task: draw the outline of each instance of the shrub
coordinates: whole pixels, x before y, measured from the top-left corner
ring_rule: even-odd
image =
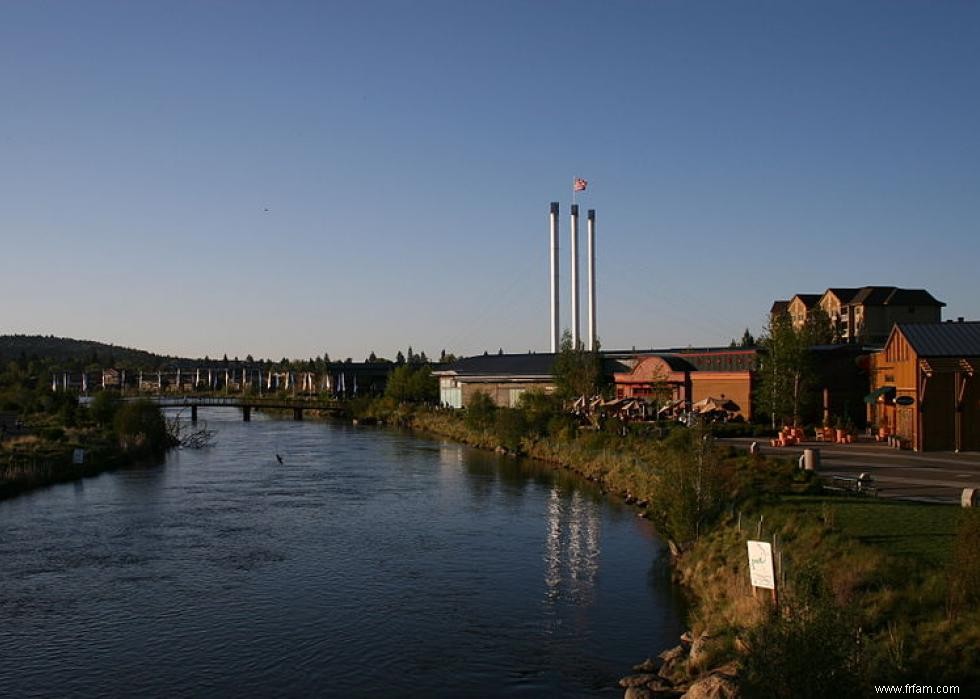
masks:
[[[46,440],[53,441],[62,441],[65,437],[65,430],[59,427],[46,427],[41,432],[42,437]]]
[[[160,452],[172,445],[173,441],[159,406],[146,399],[122,405],[116,413],[114,421],[114,430],[121,446],[126,449],[132,449],[151,452]]]
[[[866,696],[866,663],[861,635],[856,616],[838,607],[819,573],[813,567],[804,566],[794,578],[791,595],[784,602],[782,613],[749,631],[747,641],[748,651],[744,665],[744,676],[741,686],[744,697],[808,698]]]
[[[494,414],[497,408],[492,399],[485,392],[476,392],[471,397],[466,408],[465,422],[468,428],[479,430],[485,430],[490,428],[494,423]]]
[[[112,424],[116,414],[120,408],[121,402],[118,396],[114,392],[103,390],[96,395],[89,405],[89,410],[92,417],[98,425],[106,427]]]
[[[523,411],[509,408],[497,408],[494,423],[494,431],[502,446],[512,451],[519,451],[522,439],[527,433],[528,425]]]

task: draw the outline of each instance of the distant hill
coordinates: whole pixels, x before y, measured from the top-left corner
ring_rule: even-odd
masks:
[[[52,362],[79,369],[91,365],[97,365],[101,367],[134,367],[153,368],[167,364],[190,362],[189,360],[155,354],[147,351],[87,340],[35,335],[0,335],[0,360],[3,364],[22,359]]]

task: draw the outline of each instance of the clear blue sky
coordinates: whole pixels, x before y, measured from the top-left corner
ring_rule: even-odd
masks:
[[[747,327],[759,331],[772,300],[835,286],[883,284],[926,288],[948,304],[946,316],[980,317],[980,4],[973,2],[475,2],[10,2],[0,3],[0,332],[43,333],[95,339],[180,355],[332,356],[392,355],[410,345],[427,353],[548,350],[548,204],[561,201],[563,325],[568,326],[568,212],[574,175],[590,180],[581,207],[598,209],[599,332],[604,348],[723,344]]]

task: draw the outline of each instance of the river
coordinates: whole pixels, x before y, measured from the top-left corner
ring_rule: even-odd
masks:
[[[213,447],[173,451],[163,463],[130,468],[0,501],[0,696],[448,696],[622,696],[615,680],[630,671],[630,664],[677,642],[682,617],[651,527],[631,510],[601,495],[593,485],[546,466],[386,429],[267,419],[258,414],[247,424],[234,409],[201,409],[201,416],[216,433]]]

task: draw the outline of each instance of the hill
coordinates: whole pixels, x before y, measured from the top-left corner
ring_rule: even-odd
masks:
[[[134,367],[155,368],[169,363],[189,361],[177,358],[155,354],[147,351],[89,340],[36,335],[18,335],[0,335],[0,364],[5,365],[8,361],[40,360],[61,365],[66,369],[80,369],[84,367],[105,367],[114,366],[122,368]]]

